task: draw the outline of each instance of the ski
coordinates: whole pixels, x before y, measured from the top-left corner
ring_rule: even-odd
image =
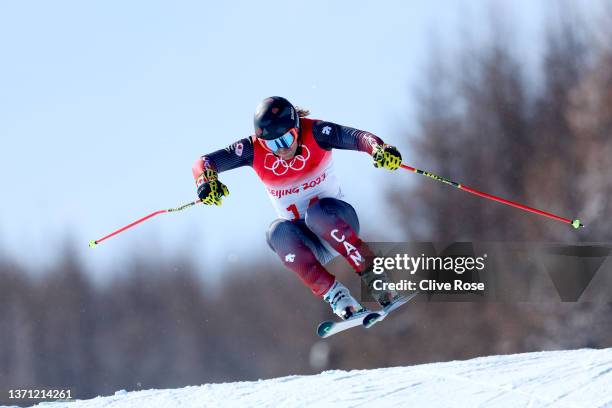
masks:
[[[385,319],[389,314],[414,298],[419,293],[418,291],[399,299],[384,308],[380,310],[374,311],[366,309],[364,311],[357,313],[349,319],[341,321],[331,320],[324,321],[319,324],[317,328],[317,335],[322,338],[326,338],[354,327],[361,326],[368,328]]]
[[[364,317],[362,321],[362,325],[367,328],[371,327],[375,324],[385,319],[389,314],[403,305],[407,303],[420,293],[417,291],[405,297],[399,299],[380,310],[376,311],[371,311]]]
[[[324,321],[319,324],[317,328],[317,335],[322,338],[326,338],[338,333],[349,329],[355,327],[363,325],[363,317],[371,313],[371,311],[365,308],[363,311],[356,313],[350,318],[346,320],[338,321],[334,320],[330,320]]]

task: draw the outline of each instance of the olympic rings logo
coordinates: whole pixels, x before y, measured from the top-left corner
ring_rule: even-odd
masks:
[[[276,176],[281,176],[287,173],[291,169],[295,171],[299,171],[304,169],[306,162],[310,157],[310,151],[306,146],[302,145],[302,153],[305,153],[305,156],[301,154],[295,156],[288,162],[281,158],[276,156],[271,153],[267,153],[264,159],[264,168],[273,172]]]

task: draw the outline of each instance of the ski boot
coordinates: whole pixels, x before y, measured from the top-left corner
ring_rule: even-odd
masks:
[[[376,281],[381,281],[385,283],[389,282],[389,276],[384,272],[376,275],[370,267],[360,274],[360,276],[368,292],[381,307],[384,308],[402,297],[396,290],[377,290],[373,288]]]
[[[334,284],[330,288],[323,296],[323,299],[332,306],[332,311],[343,320],[347,320],[357,313],[365,311],[359,302],[352,297],[348,289],[339,281],[335,280]]]

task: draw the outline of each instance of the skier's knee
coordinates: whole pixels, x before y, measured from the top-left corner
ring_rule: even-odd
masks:
[[[336,227],[339,220],[343,221],[351,227],[355,232],[359,233],[359,222],[355,211],[351,205],[341,200],[335,198],[327,197],[319,200],[306,211],[305,218],[306,226],[312,231],[320,235],[330,228]]]
[[[316,202],[306,210],[305,215],[305,223],[308,228],[312,231],[318,234],[323,228],[322,226],[326,223],[326,219],[329,217],[326,212],[322,206],[322,202],[328,199],[324,197]]]
[[[278,219],[272,222],[266,234],[266,239],[269,246],[275,252],[281,242],[288,240],[290,236],[294,235],[296,232],[296,227],[293,222],[283,219]]]

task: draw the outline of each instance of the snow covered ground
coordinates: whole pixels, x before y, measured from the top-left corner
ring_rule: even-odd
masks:
[[[612,349],[594,350],[583,350],[544,352],[478,358],[470,360],[402,367],[347,371],[327,371],[317,375],[285,377],[260,381],[202,385],[170,390],[151,390],[132,392],[118,391],[115,395],[67,403],[42,403],[40,407],[94,408],[145,407],[312,407],[366,407],[370,406],[455,407],[612,407]]]

